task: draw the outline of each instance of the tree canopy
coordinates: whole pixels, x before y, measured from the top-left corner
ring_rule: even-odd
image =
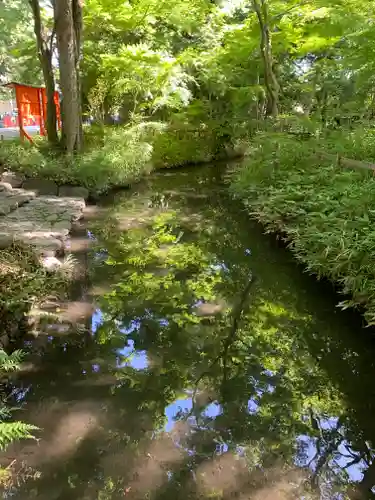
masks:
[[[178,0],[125,2],[117,0],[86,0],[83,10],[83,36],[79,38],[80,85],[82,93],[83,111],[106,123],[117,113],[125,123],[139,117],[146,119],[153,117],[164,119],[183,112],[193,121],[197,116],[204,121],[214,120],[220,126],[222,135],[232,135],[268,116],[300,114],[328,122],[335,118],[371,117],[374,98],[373,84],[374,44],[375,29],[372,22],[374,1],[334,0],[281,1],[271,0],[236,1]],[[32,41],[31,14],[20,1],[12,2],[5,0],[2,4],[2,33],[0,41],[2,79],[21,79],[26,82],[37,83],[41,74]],[[47,27],[53,29],[53,10],[44,2],[40,2]],[[55,52],[55,72],[60,56]]]

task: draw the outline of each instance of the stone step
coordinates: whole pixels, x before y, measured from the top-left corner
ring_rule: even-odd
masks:
[[[56,195],[64,197],[75,197],[87,199],[89,196],[89,190],[83,187],[67,185],[58,185],[55,181],[38,178],[25,178],[11,171],[6,171],[2,173],[0,171],[0,184],[6,184],[12,188],[21,188],[28,190],[35,191],[37,195]]]
[[[32,200],[35,199],[36,195],[35,192],[22,189],[18,188],[14,189],[4,183],[0,183],[0,217],[6,215]]]
[[[12,210],[0,216],[0,248],[7,246],[13,241],[22,241],[35,247],[39,253],[44,253],[49,256],[63,251],[65,242],[73,223],[81,218],[86,204],[83,199],[67,197],[47,196],[40,196],[36,197],[34,192],[20,189],[0,190],[0,215],[2,206],[5,213],[12,206]]]

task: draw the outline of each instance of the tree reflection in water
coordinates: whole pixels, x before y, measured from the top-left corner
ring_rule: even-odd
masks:
[[[334,297],[295,268],[285,251],[260,234],[260,229],[248,222],[222,191],[221,184],[205,171],[193,181],[177,173],[167,177],[157,176],[131,196],[123,195],[116,200],[109,221],[94,229],[102,256],[93,260],[92,282],[96,284],[105,279],[110,289],[100,298],[91,335],[52,339],[42,357],[39,372],[25,375],[34,388],[26,395],[29,407],[48,401],[46,413],[51,416],[51,400],[63,404],[48,436],[56,436],[67,411],[76,405],[78,414],[90,413],[90,425],[79,431],[73,448],[38,462],[42,477],[12,490],[16,498],[81,499],[143,498],[164,499],[312,499],[371,498],[371,488],[375,484],[373,438],[374,364],[369,333],[363,334],[349,315],[334,313]]]

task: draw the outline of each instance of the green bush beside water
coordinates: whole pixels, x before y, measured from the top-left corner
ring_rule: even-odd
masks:
[[[214,143],[212,135],[205,125],[197,128],[169,125],[167,129],[156,137],[153,146],[152,163],[155,168],[164,168],[181,166],[189,164],[196,164],[209,161],[214,157]]]
[[[59,184],[69,184],[83,186],[96,193],[104,192],[112,187],[129,185],[154,169],[174,167],[211,161],[216,158],[228,157],[236,153],[244,145],[239,143],[240,137],[227,144],[220,135],[222,129],[219,122],[206,123],[199,120],[195,123],[177,116],[172,122],[141,122],[119,127],[103,126],[90,126],[85,129],[85,151],[81,154],[70,158],[50,149],[44,140],[35,138],[35,145],[31,145],[27,142],[13,141],[4,141],[0,143],[0,169],[3,167],[28,177],[39,177],[55,181]]]
[[[375,229],[375,179],[371,172],[350,170],[333,164],[329,161],[318,159],[314,152],[318,149],[345,152],[346,157],[364,159],[363,150],[359,147],[358,132],[346,135],[338,134],[327,140],[300,141],[282,134],[260,136],[253,142],[251,155],[235,174],[231,186],[232,193],[242,200],[250,215],[262,223],[268,232],[281,232],[289,242],[292,252],[306,267],[308,271],[322,277],[326,277],[340,284],[344,293],[350,294],[351,300],[341,302],[342,307],[361,305],[365,307],[365,317],[369,324],[375,324]],[[368,162],[375,157],[375,133],[371,130],[361,134]]]
[[[103,128],[97,127],[87,130],[87,147],[83,154],[70,158],[61,155],[46,148],[45,143],[37,140],[35,145],[13,141],[3,141],[0,146],[0,165],[13,171],[29,177],[40,177],[53,180],[60,184],[68,183],[86,187],[96,192],[103,192],[112,186],[127,185],[141,177],[141,175],[150,171],[150,163],[152,152],[151,138],[160,124],[155,124],[144,124],[121,128],[109,127]]]
[[[69,159],[47,148],[44,142],[36,140],[36,145],[14,141],[5,141],[0,144],[0,165],[28,177],[40,177],[55,181],[60,184],[68,183],[82,186],[99,193],[105,191],[114,186],[127,186],[155,168],[165,168],[209,161],[214,157],[215,147],[212,134],[207,127],[193,129],[188,126],[176,126],[158,122],[144,122],[124,127],[91,127],[86,129],[86,148],[83,154]]]

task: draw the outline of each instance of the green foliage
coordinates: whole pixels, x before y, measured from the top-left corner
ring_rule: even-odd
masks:
[[[22,0],[3,0],[0,5],[0,83],[11,81],[22,81],[22,82],[36,85],[41,83],[41,71],[34,38],[33,27],[31,12],[28,5]],[[5,99],[9,99],[9,93],[2,94],[4,90],[0,89],[0,93]]]
[[[8,333],[18,325],[19,328],[24,325],[26,319],[25,315],[31,306],[37,304],[48,296],[58,294],[63,295],[66,291],[67,284],[69,281],[69,275],[63,272],[48,273],[46,269],[41,265],[32,247],[25,245],[16,243],[6,249],[0,250],[0,332]]]
[[[10,416],[10,410],[4,402],[4,399],[0,404],[0,451],[5,450],[14,440],[35,438],[34,437],[31,432],[37,430],[35,426],[18,421],[10,422],[6,421]],[[24,354],[18,350],[8,355],[4,350],[0,349],[0,377],[3,378],[5,373],[18,370]]]
[[[44,155],[42,151],[26,142],[22,143],[17,140],[13,141],[2,141],[0,145],[0,165],[4,168],[9,168],[18,172],[28,174],[32,177],[34,171],[37,175],[39,171],[47,168],[50,159],[48,155]]]
[[[342,286],[343,293],[348,294],[353,298],[341,303],[343,307],[356,305],[365,306],[365,316],[369,324],[375,324],[375,283],[372,270],[372,262],[374,258],[375,238],[369,229],[374,221],[375,207],[374,189],[375,183],[373,176],[368,172],[351,171],[318,158],[314,151],[321,148],[326,142],[316,141],[301,142],[277,133],[274,137],[264,136],[253,144],[253,157],[241,167],[232,184],[232,191],[242,199],[250,214],[264,225],[268,231],[282,232],[290,243],[291,250],[300,261],[304,263],[309,271],[321,277],[328,277]],[[351,144],[356,144],[356,135],[354,134],[345,141],[341,140],[342,150],[349,152]],[[365,142],[367,152],[372,151],[375,143],[372,131]]]
[[[185,115],[176,115],[176,119],[169,126],[164,122],[141,122],[122,127],[106,127],[94,126],[87,129],[87,139],[85,153],[68,159],[50,151],[42,143],[35,146],[15,141],[5,141],[0,144],[0,164],[9,169],[29,177],[39,177],[53,180],[60,184],[66,183],[84,186],[97,194],[113,187],[130,185],[155,168],[180,166],[184,164],[206,162],[214,158],[217,153],[217,140],[212,129],[203,122],[195,127],[184,121]]]
[[[335,154],[339,154],[345,157],[374,163],[375,161],[375,129],[371,127],[371,124],[359,124],[356,128],[348,130],[347,129],[339,130],[330,133],[325,139],[321,141],[321,148],[328,152],[332,151]]]
[[[3,350],[0,350],[0,366],[1,371],[6,372],[16,371],[18,369],[21,362],[23,358],[23,354],[21,350],[17,350],[13,352],[9,355]]]
[[[181,166],[187,164],[206,162],[212,159],[215,152],[212,132],[203,122],[200,127],[193,128],[191,125],[175,124],[171,124],[164,133],[158,135],[155,140],[152,158],[153,163],[156,168]]]
[[[30,439],[34,437],[32,431],[38,430],[36,426],[17,421],[15,422],[0,422],[0,451],[5,450],[13,441],[23,439]]]
[[[4,167],[29,177],[40,177],[53,180],[60,184],[68,183],[84,186],[95,192],[101,192],[115,186],[126,186],[140,178],[142,174],[150,172],[154,137],[163,130],[164,126],[157,122],[148,122],[120,128],[112,127],[95,127],[88,129],[88,141],[84,154],[71,158],[66,158],[45,148],[17,142],[5,141],[0,144],[0,162]]]
[[[75,159],[72,169],[72,182],[85,186],[99,192],[117,186],[126,186],[139,179],[142,175],[150,172],[152,168],[151,162],[153,136],[163,127],[159,123],[150,122],[126,127],[104,129],[103,146],[93,146],[81,156]]]

